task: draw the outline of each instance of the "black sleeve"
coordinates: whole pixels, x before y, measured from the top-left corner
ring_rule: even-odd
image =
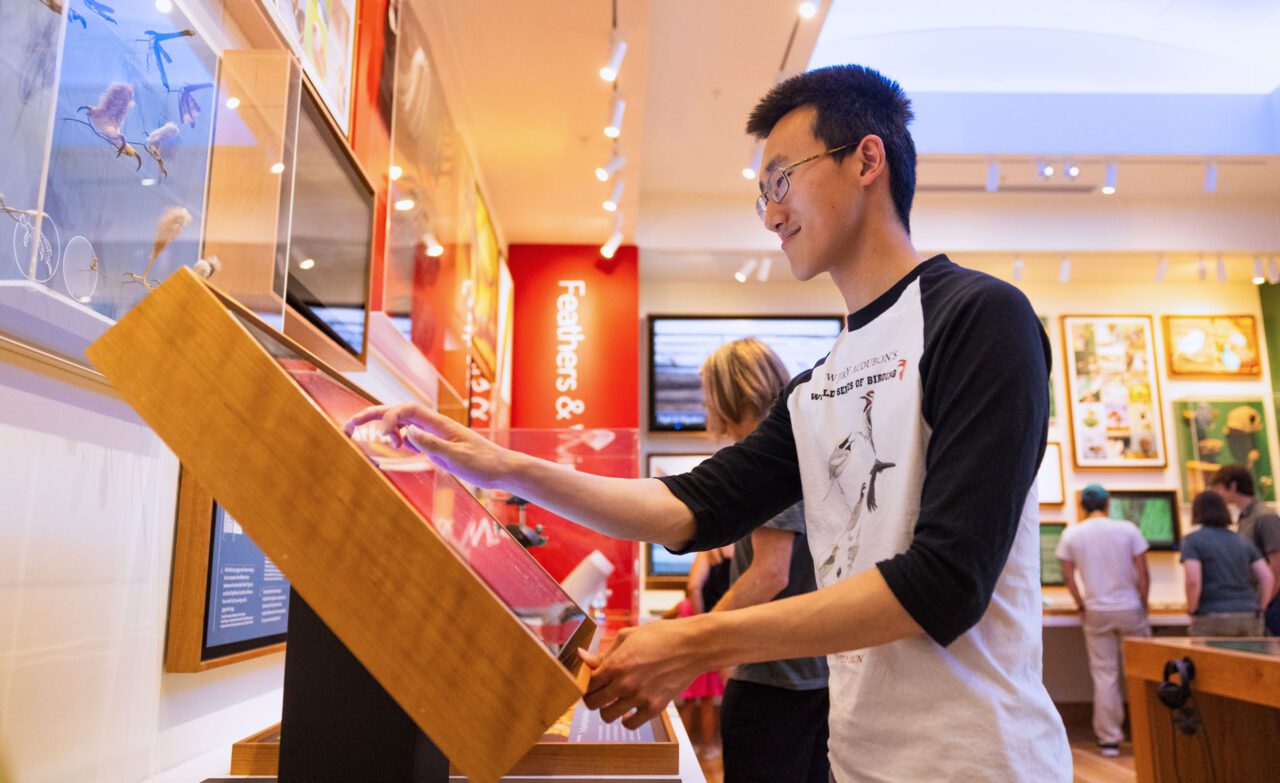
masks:
[[[695,538],[676,553],[709,549],[736,541],[801,499],[801,483],[787,400],[794,387],[808,379],[811,369],[793,379],[766,417],[748,437],[733,445],[722,449],[688,473],[660,478],[670,491],[694,513],[696,526]]]
[[[877,564],[891,590],[909,614],[941,646],[950,644],[981,619],[1007,560],[1029,492],[1043,455],[1048,419],[1048,378],[1050,350],[1047,337],[1029,302],[1018,289],[983,275],[934,293],[922,286],[926,342],[921,361],[923,390],[922,413],[932,431],[926,455],[919,516],[908,551]]]

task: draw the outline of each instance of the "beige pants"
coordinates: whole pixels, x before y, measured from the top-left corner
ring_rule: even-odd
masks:
[[[1122,639],[1129,636],[1150,637],[1146,611],[1138,609],[1121,611],[1085,611],[1083,627],[1094,691],[1093,716],[1093,729],[1099,743],[1119,744],[1123,739],[1124,700],[1123,696]]]
[[[1192,615],[1188,635],[1195,637],[1201,636],[1214,637],[1248,637],[1264,635],[1263,618],[1256,613],[1211,613],[1203,615]]]

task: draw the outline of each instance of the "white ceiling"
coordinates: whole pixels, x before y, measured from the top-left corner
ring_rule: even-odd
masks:
[[[823,2],[818,19],[800,22],[786,69],[790,74],[828,60],[865,62],[900,80],[913,93],[1063,93],[1260,94],[1280,87],[1280,0],[1077,0],[1065,2],[911,0],[897,3]],[[496,0],[406,0],[421,6],[450,106],[477,161],[495,214],[508,242],[601,243],[611,230],[612,218],[599,207],[609,190],[591,172],[609,156],[613,144],[600,133],[609,111],[610,87],[595,74],[609,52],[609,3],[566,0],[515,3]],[[623,205],[626,240],[663,248],[645,275],[683,275],[678,248],[772,247],[758,225],[725,221],[722,229],[707,225],[739,210],[748,215],[757,186],[740,175],[754,144],[742,130],[751,107],[773,84],[797,14],[795,0],[618,0],[620,30],[630,46],[618,85],[628,104],[620,146],[627,159]],[[1096,192],[1108,157],[1079,157],[1079,181],[1036,179],[1036,155],[921,155],[920,200],[930,216],[954,203],[970,210],[975,202],[1037,204],[1068,219],[1074,204],[1096,209],[1133,200],[1176,199],[1183,214],[1202,199],[1209,206],[1262,201],[1280,206],[1280,159],[1273,155],[1221,157],[1217,194],[1203,192],[1205,157],[1134,155],[1120,157],[1120,196],[1107,198]],[[992,195],[982,191],[989,161],[1000,162],[1002,192]],[[683,221],[671,219],[681,204],[707,208]],[[1280,123],[1279,98],[1270,119],[1260,115],[1258,122]],[[1217,238],[1214,247],[1242,247]],[[702,239],[720,230],[714,245]],[[701,221],[698,232],[680,232]]]

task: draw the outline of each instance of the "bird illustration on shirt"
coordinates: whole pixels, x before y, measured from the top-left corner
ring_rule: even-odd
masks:
[[[866,488],[866,506],[871,511],[875,511],[878,506],[876,499],[875,482],[880,473],[892,467],[896,467],[896,463],[883,461],[878,456],[874,440],[872,414],[875,397],[875,390],[869,390],[861,398],[864,404],[863,411],[863,425],[860,429],[844,437],[836,446],[828,460],[829,479],[834,487],[839,484],[837,480],[844,470],[852,454],[854,446],[860,441],[865,442],[870,449],[872,464]],[[828,496],[831,490],[829,486]]]

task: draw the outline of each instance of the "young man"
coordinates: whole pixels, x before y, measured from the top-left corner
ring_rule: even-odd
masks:
[[[1273,590],[1264,614],[1266,633],[1271,636],[1280,636],[1280,555],[1280,518],[1273,509],[1255,498],[1253,475],[1244,465],[1227,465],[1219,469],[1210,480],[1210,489],[1220,495],[1230,505],[1238,508],[1237,532],[1260,550],[1272,573]]]
[[[1038,504],[1033,487],[1047,432],[1049,343],[1028,300],[1011,285],[959,267],[942,255],[922,262],[908,235],[916,169],[909,102],[899,86],[869,68],[845,66],[812,71],[777,85],[753,111],[747,131],[766,140],[758,214],[778,236],[794,275],[803,281],[828,272],[848,305],[848,324],[824,362],[797,377],[753,433],[685,475],[658,480],[592,477],[498,448],[478,435],[418,405],[371,409],[353,419],[352,425],[380,418],[393,441],[403,437],[446,469],[482,487],[500,487],[612,536],[655,541],[681,552],[733,542],[801,499],[820,590],[766,604],[623,630],[602,660],[586,657],[594,670],[585,703],[632,728],[654,717],[697,673],[742,663],[827,654],[830,670],[829,755],[835,780],[1072,780],[1072,764],[1064,728],[1041,680]]]
[[[1122,690],[1121,641],[1126,636],[1150,636],[1147,615],[1150,576],[1146,555],[1149,546],[1133,522],[1108,518],[1109,494],[1101,485],[1091,484],[1081,491],[1081,506],[1086,518],[1081,523],[1067,527],[1055,552],[1062,564],[1065,584],[1083,616],[1083,626],[1094,690],[1093,727],[1102,755],[1113,757],[1120,755],[1119,745],[1123,738],[1124,699]],[[1077,569],[1084,583],[1086,595],[1082,598],[1075,580]]]

